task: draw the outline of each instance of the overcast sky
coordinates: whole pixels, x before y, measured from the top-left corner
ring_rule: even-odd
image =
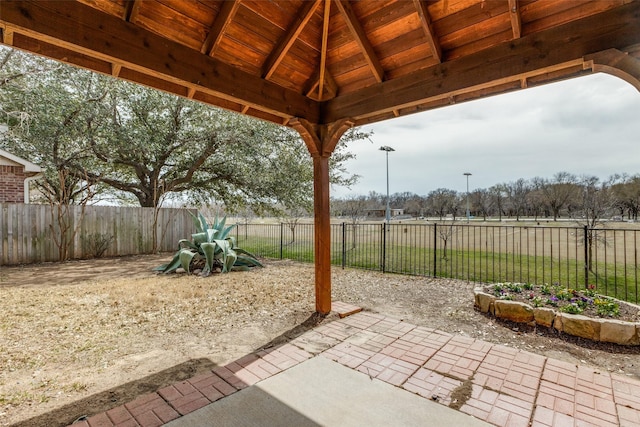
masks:
[[[538,176],[550,179],[556,172],[565,171],[579,175],[595,175],[604,179],[615,173],[640,174],[640,92],[623,80],[604,74],[596,74],[579,78],[451,106],[387,121],[364,127],[374,132],[371,141],[352,143],[348,148],[358,156],[346,165],[351,172],[360,175],[359,183],[350,189],[332,188],[332,197],[345,197],[353,194],[386,193],[385,152],[378,150],[384,145],[394,148],[395,152],[389,153],[390,193],[407,191],[424,195],[437,188],[447,188],[462,192],[466,191],[466,179],[463,173],[470,172],[469,189],[488,188],[499,183],[512,182],[520,178],[529,179]]]

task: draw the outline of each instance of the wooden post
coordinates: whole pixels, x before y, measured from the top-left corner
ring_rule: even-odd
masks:
[[[327,125],[315,125],[303,119],[296,118],[290,121],[289,125],[298,131],[303,139],[313,159],[314,187],[314,244],[316,311],[321,314],[328,314],[331,310],[331,236],[329,182],[329,159],[343,133],[353,126],[354,122],[350,120],[343,120]]]

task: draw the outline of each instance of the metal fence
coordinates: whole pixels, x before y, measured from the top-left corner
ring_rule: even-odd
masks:
[[[555,283],[572,288],[582,288],[594,284],[598,292],[636,303],[640,301],[638,286],[638,248],[640,244],[638,230],[622,229],[591,229],[586,227],[478,225],[451,222],[434,224],[356,224],[350,223],[332,224],[331,247],[332,265],[402,274],[461,279],[476,282],[492,283],[497,282]],[[237,224],[236,235],[239,246],[259,256],[313,262],[313,224],[299,224],[292,226],[281,224]]]

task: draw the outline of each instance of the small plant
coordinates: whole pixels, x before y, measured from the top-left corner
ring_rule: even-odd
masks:
[[[545,302],[541,297],[537,296],[531,299],[531,301],[532,305],[537,308],[545,305]]]
[[[500,294],[499,299],[504,300],[514,300],[514,299],[513,295],[506,293],[505,293],[501,295]]]
[[[617,317],[620,313],[620,309],[618,303],[608,298],[597,298],[594,300],[594,304],[596,307],[598,316],[603,317]]]
[[[587,297],[594,298],[596,295],[596,289],[595,285],[591,284],[589,284],[587,288],[584,292],[584,293]]]
[[[105,252],[109,249],[114,239],[114,236],[110,234],[97,232],[81,236],[82,245],[85,252],[95,258],[99,258],[103,256]]]
[[[570,303],[560,308],[560,311],[571,314],[579,314],[583,312],[585,310],[579,306],[575,303]]]
[[[560,289],[555,292],[556,297],[560,300],[569,300],[572,296],[574,294],[570,293],[570,290],[568,289]]]
[[[183,239],[178,242],[178,250],[170,262],[157,267],[153,270],[168,273],[174,272],[181,266],[188,274],[197,269],[201,270],[200,275],[207,276],[218,267],[223,274],[233,270],[246,270],[254,266],[262,266],[255,256],[235,245],[235,238],[229,235],[234,226],[225,227],[226,217],[219,222],[217,216],[210,227],[203,215],[199,213],[198,216],[192,215],[197,232],[192,235],[192,240]]]
[[[526,283],[522,285],[524,290],[529,290],[529,291],[534,289],[534,285],[530,283]]]
[[[493,286],[494,295],[498,297],[500,297],[505,292],[503,284],[499,283]]]
[[[508,290],[515,293],[520,293],[523,291],[523,287],[518,283],[507,283],[506,285]]]
[[[546,304],[553,306],[558,306],[558,301],[559,301],[558,297],[554,296],[550,296],[546,301]]]
[[[546,284],[541,285],[540,292],[544,295],[549,295],[551,294],[551,290],[548,284],[544,283]]]

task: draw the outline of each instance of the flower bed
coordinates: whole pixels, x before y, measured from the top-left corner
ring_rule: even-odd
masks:
[[[475,289],[475,305],[481,312],[490,313],[496,317],[516,322],[534,323],[546,327],[552,327],[561,332],[597,341],[610,342],[626,345],[640,345],[640,307],[635,305],[597,294],[591,285],[588,289],[580,290],[564,288],[557,285],[536,285],[517,283],[499,283]]]

